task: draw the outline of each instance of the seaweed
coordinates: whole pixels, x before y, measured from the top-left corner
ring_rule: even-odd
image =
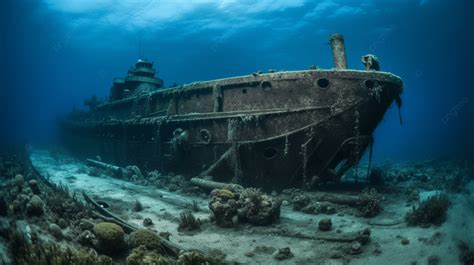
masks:
[[[417,226],[428,227],[432,224],[440,226],[444,222],[446,218],[446,214],[450,203],[448,196],[444,194],[439,195],[433,196],[422,202],[418,207],[414,206],[410,212],[406,216],[406,221],[408,225],[413,226]]]
[[[191,210],[194,212],[198,212],[200,211],[200,207],[197,201],[195,200],[194,199],[190,205]]]

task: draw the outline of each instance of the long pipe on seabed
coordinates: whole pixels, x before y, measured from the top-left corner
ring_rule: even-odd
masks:
[[[330,42],[332,50],[333,56],[334,65],[336,69],[346,69],[348,68],[347,63],[345,49],[343,36],[339,33],[335,33],[330,36]]]
[[[114,172],[117,176],[121,177],[127,170],[123,168],[113,165],[101,162],[96,160],[90,159],[89,158],[85,160],[88,164],[96,167],[104,169],[108,169]]]

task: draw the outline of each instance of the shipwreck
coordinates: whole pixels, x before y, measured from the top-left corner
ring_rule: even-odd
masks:
[[[400,106],[403,87],[402,79],[391,73],[380,71],[378,58],[371,54],[361,57],[365,70],[348,70],[343,38],[340,34],[333,34],[330,38],[335,68],[325,70],[312,67],[308,70],[260,73],[164,88],[162,79],[157,78],[152,62],[140,59],[125,78],[114,79],[107,102],[96,104],[94,100],[87,102],[90,107],[89,111],[71,113],[60,122],[61,138],[67,148],[81,157],[94,157],[99,155],[104,162],[120,166],[135,164],[146,170],[156,170],[178,174],[188,177],[211,177],[215,181],[279,190],[290,187],[311,187],[320,182],[337,182],[347,170],[358,163],[364,152],[373,142],[373,131],[382,119],[386,111],[394,101]]]

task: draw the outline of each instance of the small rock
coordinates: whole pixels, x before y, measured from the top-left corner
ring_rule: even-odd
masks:
[[[355,254],[360,254],[362,251],[362,247],[361,243],[357,242],[353,242],[355,243],[352,243],[350,251],[350,254],[357,255]]]
[[[171,233],[166,231],[167,232],[159,232],[159,236],[169,241],[169,239],[171,235]]]
[[[300,209],[301,212],[309,214],[315,214],[317,211],[316,206],[311,204],[308,205]]]
[[[152,226],[153,224],[153,222],[151,218],[145,218],[143,221],[143,225],[146,226]]]
[[[62,217],[61,219],[59,219],[58,223],[59,227],[63,229],[67,228],[68,224]]]
[[[178,190],[180,188],[175,184],[170,184],[168,187],[168,189],[170,192],[174,192]]]
[[[293,209],[297,211],[298,211],[307,206],[310,204],[311,200],[308,195],[297,195],[293,198],[292,203],[293,201]]]
[[[331,218],[324,218],[319,221],[318,226],[319,230],[324,231],[328,231],[330,230],[332,226],[332,222]]]
[[[408,245],[410,242],[408,238],[404,237],[401,241],[401,244],[404,245]]]
[[[357,241],[362,244],[366,244],[370,239],[371,231],[369,228],[365,228],[365,229],[358,232]]]
[[[53,223],[49,225],[49,231],[54,237],[58,239],[62,239],[63,238],[63,234],[61,229],[58,224]]]
[[[285,247],[278,250],[274,256],[275,259],[280,260],[285,260],[293,257],[294,255],[291,251],[289,247]]]

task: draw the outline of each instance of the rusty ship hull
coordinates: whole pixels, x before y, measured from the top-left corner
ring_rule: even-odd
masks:
[[[392,74],[378,71],[338,70],[307,70],[259,74],[197,83],[152,92],[107,103],[99,106],[90,112],[63,120],[61,124],[63,142],[76,153],[85,157],[100,155],[104,161],[119,165],[135,164],[147,170],[157,170],[191,177],[198,176],[212,176],[215,181],[232,182],[269,189],[279,189],[295,186],[311,186],[322,181],[338,181],[347,169],[358,162],[364,151],[372,140],[372,133],[393,101],[399,97],[403,86],[400,78]]]

